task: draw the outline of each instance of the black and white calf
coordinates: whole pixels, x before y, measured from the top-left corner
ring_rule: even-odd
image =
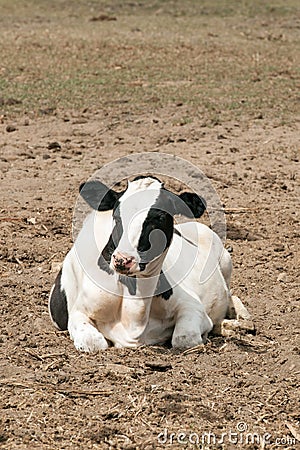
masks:
[[[142,344],[161,344],[171,339],[173,347],[188,348],[202,343],[215,324],[219,324],[226,317],[231,301],[229,286],[232,267],[229,253],[225,250],[219,237],[208,227],[193,220],[174,226],[174,215],[180,214],[189,218],[200,217],[205,210],[205,201],[195,194],[186,192],[178,196],[167,190],[159,180],[153,177],[137,177],[134,181],[129,182],[126,191],[119,192],[109,189],[99,181],[90,181],[81,186],[80,195],[94,209],[87,218],[72,248],[66,257],[50,294],[49,307],[51,318],[58,328],[68,330],[76,348],[86,352],[94,352],[112,345],[119,347],[135,347]]]

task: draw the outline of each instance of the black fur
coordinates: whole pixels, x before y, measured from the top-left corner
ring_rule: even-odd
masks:
[[[166,300],[168,300],[171,296],[173,294],[173,290],[163,272],[161,271],[159,278],[154,295],[156,297],[160,296]],[[120,275],[119,280],[123,285],[127,286],[128,290],[131,295],[136,295],[136,285],[137,281],[136,277],[131,277],[124,275]]]
[[[113,209],[117,201],[124,192],[117,192],[112,189],[110,189],[104,184],[97,180],[93,180],[81,184],[79,190],[80,194],[87,203],[95,210],[101,211],[105,211]]]
[[[119,275],[119,280],[123,285],[127,286],[130,295],[136,295],[136,277],[131,277],[124,275]]]
[[[99,268],[105,271],[109,274],[113,274],[113,270],[109,267],[111,259],[113,253],[119,243],[123,233],[123,228],[119,213],[119,202],[117,201],[114,207],[114,215],[115,225],[113,229],[109,239],[100,256],[98,260],[98,264]]]
[[[53,320],[61,330],[67,330],[68,321],[68,317],[67,302],[65,292],[61,287],[61,282],[62,268],[56,278],[53,291],[52,292],[50,300],[50,310],[51,316]]]
[[[165,249],[169,247],[172,239],[173,231],[173,218],[169,214],[158,208],[156,206],[151,208],[143,224],[142,230],[137,249],[141,257],[141,263],[144,264],[149,262],[161,254]],[[163,234],[163,236],[160,233],[155,236],[155,230],[160,230]],[[152,236],[152,243],[151,240],[151,234]],[[160,239],[164,237],[164,239]]]
[[[106,260],[103,255],[103,253],[102,252],[98,260],[97,264],[100,269],[104,271],[110,275],[112,275],[114,272],[110,267],[108,262]]]
[[[136,181],[141,179],[150,178],[158,181],[163,184],[158,178],[152,175],[138,175],[140,176],[136,176],[133,181]]]
[[[198,218],[202,216],[206,209],[206,204],[205,200],[194,193],[189,192],[185,192],[179,195],[179,196],[172,193],[168,191],[169,192],[172,206],[171,207],[170,212],[173,216],[177,214],[183,215],[188,218]]]
[[[141,257],[142,263],[146,263],[158,256],[170,246],[173,234],[173,216],[176,214],[181,214],[191,218],[199,217],[204,213],[206,206],[206,202],[194,193],[185,192],[178,196],[165,189],[161,189],[160,194],[156,201],[150,209],[143,225],[142,232],[139,240],[137,249]],[[152,235],[152,243],[151,240],[151,232],[155,230],[160,230],[164,233],[165,239],[162,244],[159,233],[156,238],[155,234]]]
[[[140,264],[139,262],[139,267],[141,272],[145,270],[147,265],[147,263],[145,262],[141,262]]]
[[[158,283],[155,291],[154,296],[160,296],[166,300],[167,300],[172,296],[173,292],[173,290],[167,279],[164,274],[163,271],[161,271]]]

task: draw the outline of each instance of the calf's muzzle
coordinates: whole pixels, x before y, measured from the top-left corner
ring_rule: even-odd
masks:
[[[116,270],[120,272],[126,272],[130,270],[135,264],[136,262],[134,257],[123,253],[118,252],[118,253],[112,255],[112,263],[115,269]]]

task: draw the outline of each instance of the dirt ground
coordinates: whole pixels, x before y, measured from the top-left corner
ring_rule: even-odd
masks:
[[[255,1],[153,1],[125,2],[56,0],[51,2],[2,0],[0,4],[0,147],[1,195],[0,206],[1,366],[0,370],[1,412],[0,446],[4,449],[157,449],[163,448],[234,449],[300,449],[299,276],[299,54],[300,12],[294,0]],[[104,164],[122,156],[139,152],[162,152],[183,157],[198,167],[208,176],[225,206],[227,225],[226,247],[231,248],[234,268],[231,290],[249,307],[257,332],[231,338],[211,337],[204,351],[185,354],[166,348],[111,349],[95,355],[78,354],[66,332],[57,332],[50,322],[47,306],[49,292],[58,266],[72,245],[72,216],[79,185]]]

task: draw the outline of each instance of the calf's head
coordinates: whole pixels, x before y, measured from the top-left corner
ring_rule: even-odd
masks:
[[[163,187],[162,182],[154,177],[139,176],[129,183],[126,190],[121,192],[110,189],[98,180],[88,182],[80,186],[80,194],[93,209],[100,211],[112,210],[113,225],[110,237],[100,256],[98,263],[102,269],[110,273],[114,271],[126,276],[148,276],[159,270],[163,259],[171,243],[173,235],[173,215],[181,214],[189,218],[199,218],[205,210],[205,201],[196,194],[185,192],[177,196]]]

